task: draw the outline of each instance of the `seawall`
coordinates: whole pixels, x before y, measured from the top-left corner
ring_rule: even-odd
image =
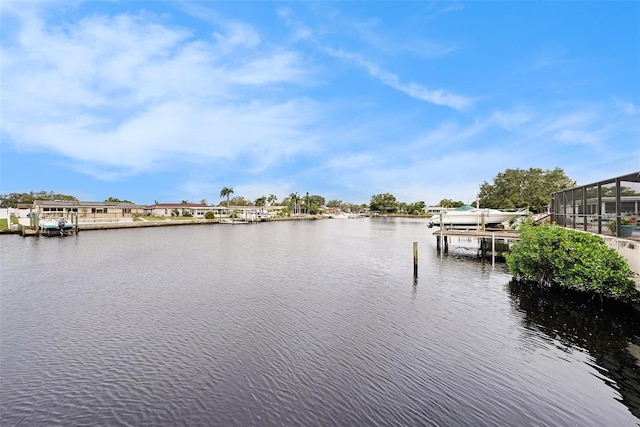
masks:
[[[630,268],[635,274],[634,278],[636,282],[636,287],[640,292],[640,242],[608,236],[602,235],[606,245],[615,250],[626,259]]]

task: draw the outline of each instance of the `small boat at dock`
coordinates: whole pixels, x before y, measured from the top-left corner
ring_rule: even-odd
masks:
[[[64,236],[68,232],[72,231],[74,227],[73,223],[68,221],[63,218],[50,218],[40,220],[38,226],[40,230],[40,233],[50,236],[57,235]]]
[[[239,224],[247,224],[251,223],[247,220],[241,219],[239,219],[226,218],[221,220],[220,219],[220,224],[230,224],[234,225]]]

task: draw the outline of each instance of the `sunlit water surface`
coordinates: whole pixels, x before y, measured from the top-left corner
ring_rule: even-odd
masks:
[[[453,251],[441,258],[435,251],[435,239],[421,220],[375,218],[240,225],[219,225],[83,232],[67,238],[1,236],[0,425],[215,425],[220,426],[491,425],[535,425],[626,426],[640,423],[640,323],[633,311],[602,309],[595,304],[513,285],[504,264],[493,265]],[[414,284],[412,242],[419,241],[419,279]]]

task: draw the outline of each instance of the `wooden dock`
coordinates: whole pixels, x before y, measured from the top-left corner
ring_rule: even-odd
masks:
[[[517,230],[493,229],[478,230],[446,229],[443,230],[439,229],[433,232],[433,235],[437,236],[452,237],[462,237],[486,239],[513,240],[519,240],[519,234]]]
[[[506,244],[507,251],[511,242],[519,239],[519,234],[517,230],[495,229],[438,229],[433,232],[433,235],[436,236],[437,250],[440,254],[447,253],[450,239],[453,237],[479,240],[479,246],[478,250],[481,257],[484,258],[491,254],[492,265],[495,263],[495,258],[498,253],[496,250],[496,241],[505,242],[498,244],[503,247]]]

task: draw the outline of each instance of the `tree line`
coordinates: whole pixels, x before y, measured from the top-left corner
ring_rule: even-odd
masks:
[[[57,193],[50,191],[38,191],[36,192],[32,191],[27,193],[19,193],[15,192],[4,194],[0,194],[0,206],[7,207],[16,208],[18,204],[27,204],[31,205],[36,200],[47,200],[52,201],[56,200],[63,201],[79,201],[75,196]],[[105,202],[116,203],[134,203],[129,200],[124,199],[122,200],[114,197],[110,197],[103,201]]]
[[[34,191],[26,193],[16,193],[0,194],[0,206],[16,208],[18,204],[33,204],[34,200],[68,200],[77,201],[78,199],[74,196],[55,193],[52,191],[41,191],[33,192]]]
[[[280,201],[276,195],[272,194],[260,196],[253,201],[247,200],[243,196],[230,197],[234,192],[233,187],[223,187],[220,192],[220,198],[226,200],[226,206],[254,206],[259,207],[279,205],[286,206],[291,209],[294,214],[318,214],[323,206],[331,208],[337,208],[343,210],[357,211],[369,207],[364,204],[359,205],[345,202],[335,199],[327,201],[324,196],[310,194],[307,191],[304,196],[297,192],[293,192],[286,196]]]
[[[540,168],[508,169],[495,175],[492,184],[486,181],[481,184],[478,196],[478,204],[483,208],[511,209],[518,208],[528,208],[534,211],[541,211],[549,205],[551,193],[574,187],[577,183],[566,175],[563,169],[544,170]],[[426,206],[424,200],[408,203],[400,201],[391,193],[382,193],[371,196],[369,204],[360,204],[346,203],[337,199],[326,201],[323,196],[306,193],[302,195],[298,192],[292,192],[279,201],[277,196],[273,194],[261,196],[252,201],[240,196],[231,197],[234,193],[233,187],[223,187],[219,192],[221,203],[227,206],[255,206],[259,207],[280,205],[289,207],[296,214],[318,214],[322,206],[340,209],[344,211],[358,211],[368,209],[386,214],[391,213],[418,214],[423,213]],[[37,192],[0,194],[0,205],[14,208],[19,204],[32,204],[34,200],[79,200],[73,196],[44,191]],[[439,201],[439,206],[450,208],[465,205],[462,201],[445,198]],[[128,200],[123,200],[110,196],[105,202],[134,203]],[[206,200],[202,200],[201,204],[206,204]],[[189,203],[186,199],[181,203]]]

